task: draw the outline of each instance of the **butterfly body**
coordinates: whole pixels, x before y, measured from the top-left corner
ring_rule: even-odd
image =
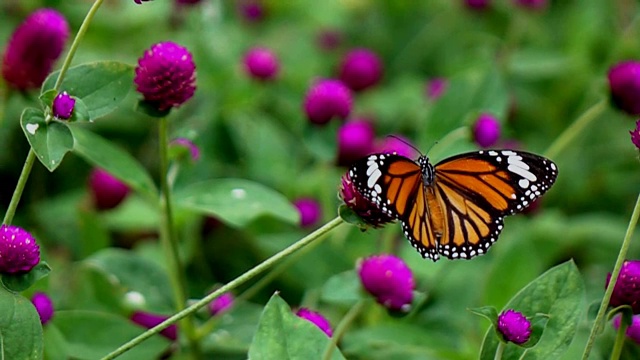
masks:
[[[451,259],[469,259],[486,252],[495,241],[502,230],[504,217],[521,211],[550,188],[557,176],[557,167],[552,161],[540,156],[526,152],[510,150],[485,150],[452,156],[433,166],[426,156],[419,157],[417,161],[395,154],[373,154],[355,163],[350,169],[349,174],[359,192],[384,213],[401,221],[404,234],[423,257],[437,261],[441,255]]]

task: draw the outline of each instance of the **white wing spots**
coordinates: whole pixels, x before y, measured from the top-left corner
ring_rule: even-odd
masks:
[[[491,156],[497,157],[499,155],[498,152],[492,150],[487,153]],[[480,153],[482,153],[481,151]]]
[[[519,180],[518,184],[521,188],[525,188],[529,187],[529,181],[525,179],[520,179],[522,180]]]
[[[380,185],[376,183],[374,186],[374,192],[376,193],[375,196],[372,192],[372,196],[377,197],[377,193],[378,194],[382,193],[382,189]]]
[[[517,153],[513,151],[509,150],[505,150],[501,152],[504,156],[508,156],[508,157],[517,155]]]
[[[518,184],[521,188],[525,189],[529,187],[531,183],[537,181],[537,177],[530,171],[530,167],[526,163],[522,161],[522,156],[516,154],[511,151],[503,151],[503,154],[508,153],[513,153],[513,155],[508,155],[507,161],[509,165],[508,165],[507,169],[511,172],[520,176],[524,179],[519,180]]]
[[[368,167],[366,173],[368,177],[367,182],[367,186],[372,189],[376,184],[382,174],[379,168],[378,162],[376,161],[376,157],[372,156],[367,162]],[[377,192],[381,194],[381,190]],[[378,189],[380,188],[378,185]]]

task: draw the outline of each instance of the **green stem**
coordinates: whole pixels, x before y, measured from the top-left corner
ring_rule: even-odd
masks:
[[[501,360],[505,347],[506,344],[502,341],[499,341],[498,347],[497,347],[495,355],[494,360]]]
[[[337,217],[317,230],[256,266],[218,289],[184,310],[174,315],[153,328],[147,331],[123,345],[100,360],[108,360],[113,359],[134,347],[145,340],[177,321],[195,312],[210,303],[210,302],[224,293],[234,289],[250,280],[271,267],[280,261],[311,243],[321,238],[330,231],[343,223],[342,219]]]
[[[595,119],[606,109],[608,103],[606,99],[603,99],[584,112],[578,119],[567,128],[564,131],[549,147],[545,153],[545,156],[552,159],[559,155],[563,149]]]
[[[95,14],[101,5],[104,0],[96,0],[85,17],[83,21],[65,58],[61,68],[57,79],[53,89],[57,91],[59,90],[66,73],[70,66],[74,56],[80,43],[90,24]]]
[[[610,360],[619,360],[621,353],[625,340],[626,331],[629,324],[624,320],[624,316],[620,315],[621,317],[620,325],[618,329],[611,355]]]
[[[15,189],[3,221],[3,224],[7,225],[11,224],[17,208],[19,202],[33,166],[36,156],[34,149],[30,149],[26,159]]]
[[[327,346],[323,355],[322,359],[327,360],[331,359],[333,352],[336,347],[338,342],[351,324],[356,317],[360,312],[364,306],[367,300],[360,300],[347,312],[336,328],[331,339],[331,341]]]
[[[625,260],[628,249],[630,245],[632,236],[640,215],[640,194],[639,194],[620,250],[610,279],[609,284],[616,284],[621,268]],[[589,336],[582,358],[582,360],[587,360],[596,338],[597,334],[599,334],[612,293],[615,286],[611,285],[606,288],[604,296]]]

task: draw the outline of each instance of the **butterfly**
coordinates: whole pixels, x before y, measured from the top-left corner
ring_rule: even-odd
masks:
[[[460,154],[443,160],[433,166],[427,156],[422,155],[416,161],[397,154],[372,154],[355,162],[348,171],[357,191],[386,215],[401,221],[404,234],[423,257],[436,261],[442,256],[452,259],[469,259],[487,252],[502,230],[504,217],[520,212],[548,190],[557,179],[558,168],[551,160],[528,152],[506,150],[485,150]]]

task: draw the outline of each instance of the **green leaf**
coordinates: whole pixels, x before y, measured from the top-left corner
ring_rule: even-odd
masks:
[[[108,114],[115,110],[120,102],[126,97],[133,86],[134,68],[130,65],[115,61],[103,61],[79,65],[69,69],[58,91],[67,91],[69,95],[76,97],[85,103],[91,121]],[[60,72],[53,72],[45,81],[42,86],[42,93],[53,88]]]
[[[0,286],[0,358],[5,359],[42,359],[43,353],[43,334],[39,316],[35,308],[29,300],[16,293],[11,292]]]
[[[73,137],[68,127],[63,122],[54,121],[46,122],[43,111],[31,108],[28,108],[23,111],[21,118],[21,126],[28,141],[40,161],[49,171],[53,172],[60,164],[65,154],[71,150],[74,144]]]
[[[353,225],[357,226],[362,229],[365,229],[371,226],[367,224],[367,223],[350,208],[346,204],[341,204],[338,209],[338,213],[341,218],[346,222]]]
[[[99,167],[105,170],[128,185],[133,189],[146,196],[155,198],[157,195],[157,191],[151,178],[144,168],[130,155],[125,151],[103,138],[80,126],[74,125],[69,127],[75,141],[73,148],[73,152],[81,157],[94,166]]]
[[[507,344],[503,356],[504,360],[515,359],[554,359],[559,357],[567,348],[573,339],[579,321],[585,294],[584,284],[582,278],[573,261],[568,261],[549,270],[530,283],[524,288],[506,305],[504,309],[513,309],[532,319],[536,314],[544,314],[548,321],[540,338],[536,345],[527,349],[511,344]],[[480,360],[493,359],[499,341],[492,326],[487,332],[482,346]]]
[[[495,324],[497,321],[498,316],[497,311],[495,307],[489,306],[484,306],[486,307],[475,308],[469,309],[469,311],[486,319],[489,320],[490,323]]]
[[[322,287],[321,296],[322,300],[330,303],[345,304],[352,304],[364,298],[358,275],[355,270],[349,270],[336,275],[335,275],[328,279],[324,286]]]
[[[183,208],[190,209],[205,214],[212,215],[224,222],[237,227],[243,227],[259,217],[268,215],[293,224],[297,224],[299,220],[299,214],[293,205],[281,194],[260,184],[251,181],[240,179],[216,179],[197,183],[175,191],[174,202]]]
[[[51,269],[49,265],[45,262],[39,262],[32,270],[27,273],[19,274],[2,274],[2,282],[5,287],[10,290],[16,292],[21,292],[27,289],[40,279],[46,277],[50,273]]]
[[[142,333],[145,329],[124,318],[107,313],[88,311],[57,311],[51,322],[62,332],[66,343],[66,349],[70,358],[77,359],[98,359],[103,357],[128,341]],[[164,352],[170,342],[160,335],[155,335],[118,357],[124,360],[156,359]]]
[[[63,335],[57,327],[50,321],[44,328],[44,358],[47,360],[65,360],[69,359],[69,355],[66,342]]]
[[[265,307],[258,325],[258,329],[249,350],[249,358],[253,360],[260,360],[313,359],[319,358],[319,354],[323,354],[331,340],[325,333],[312,323],[293,314],[287,303],[276,293],[271,298]],[[334,346],[331,359],[344,359],[339,350]]]

